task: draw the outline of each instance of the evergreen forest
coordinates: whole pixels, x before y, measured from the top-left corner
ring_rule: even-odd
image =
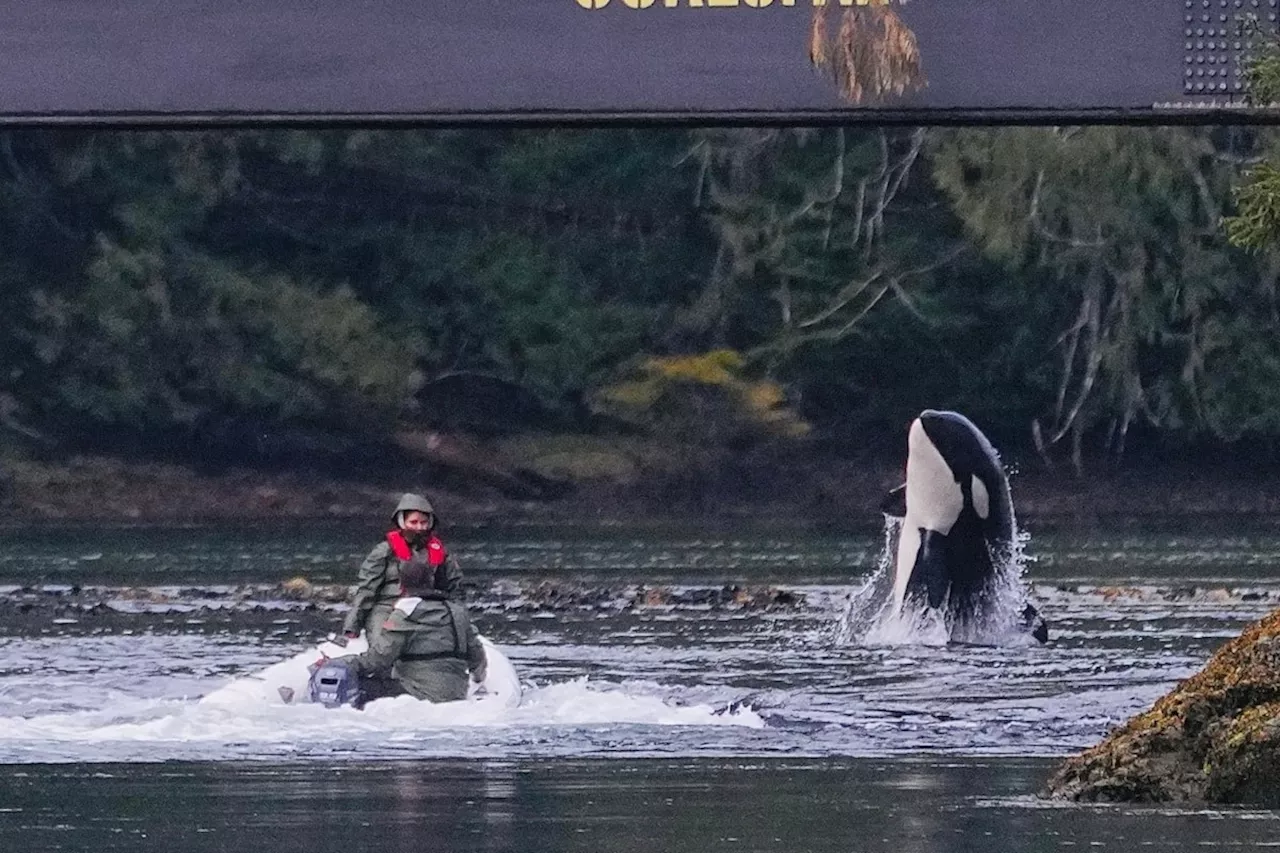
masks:
[[[285,460],[300,446],[308,459],[359,459],[408,429],[477,435],[659,436],[694,446],[735,447],[792,441],[827,450],[900,452],[904,425],[923,407],[964,411],[1003,448],[1079,471],[1201,450],[1274,454],[1280,445],[1280,257],[1265,239],[1229,241],[1240,191],[1280,138],[1267,127],[832,128],[343,130],[163,132],[14,131],[0,137],[0,452],[11,458],[90,452],[173,459]]]

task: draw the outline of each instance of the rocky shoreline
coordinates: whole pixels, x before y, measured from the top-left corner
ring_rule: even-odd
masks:
[[[717,519],[764,519],[772,523],[878,524],[880,500],[901,478],[901,464],[878,460],[851,461],[816,458],[740,459],[720,469],[681,479],[670,472],[629,472],[626,476],[566,478],[554,495],[532,498],[493,486],[494,477],[439,476],[428,468],[358,479],[300,470],[268,471],[241,468],[208,474],[188,465],[126,461],[107,457],[76,456],[56,464],[0,460],[0,525],[15,526],[72,520],[128,524],[150,524],[287,519],[382,519],[402,491],[417,490],[430,494],[446,521],[463,523],[520,522],[713,521]],[[1204,464],[1092,473],[1083,477],[1014,463],[1011,481],[1018,518],[1041,524],[1068,526],[1120,525],[1158,519],[1245,517],[1257,520],[1280,519],[1280,482],[1260,471],[1246,472]]]
[[[1048,781],[1042,796],[1080,802],[1202,802],[1280,807],[1280,662],[1280,613],[1279,609],[1254,624],[1215,653],[1203,669],[1156,702],[1152,708],[1128,721],[1096,746],[1066,761]]]
[[[52,584],[0,587],[0,636],[83,635],[146,633],[217,633],[231,630],[295,636],[317,639],[336,629],[348,607],[349,585],[317,582],[299,576],[280,583],[127,586]],[[507,618],[513,615],[576,611],[623,613],[656,609],[725,612],[795,610],[806,606],[804,594],[770,585],[699,585],[675,587],[658,584],[588,584],[544,578],[520,581],[467,582],[468,606],[476,614]]]

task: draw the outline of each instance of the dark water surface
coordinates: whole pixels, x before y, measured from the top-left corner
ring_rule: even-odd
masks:
[[[482,713],[474,706],[392,705],[330,712],[262,699],[213,702],[222,687],[249,684],[267,666],[305,651],[342,620],[343,603],[280,599],[277,583],[294,575],[345,585],[374,539],[364,525],[156,529],[23,529],[0,536],[0,723],[0,850],[231,850],[250,844],[325,853],[367,848],[465,850],[902,850],[1197,849],[1280,844],[1276,813],[1256,811],[1062,806],[1033,796],[1058,760],[1093,743],[1197,669],[1220,644],[1280,604],[1280,530],[1225,522],[1216,526],[1033,535],[1025,574],[1052,629],[1049,644],[935,645],[918,636],[876,636],[860,627],[850,602],[875,601],[885,580],[883,531],[733,528],[457,528],[447,538],[467,572],[475,621],[515,664],[527,687],[522,707]],[[733,590],[769,588],[782,597],[741,599]]]
[[[987,853],[991,851],[1232,849],[1280,844],[1280,815],[1248,810],[1060,806],[1027,796],[1048,772],[1049,761],[1024,759],[962,760],[913,757],[893,760],[796,761],[634,760],[475,762],[444,761],[276,765],[239,764],[83,765],[0,769],[0,849],[31,851],[78,850],[182,851],[295,850],[320,851],[618,851],[688,853],[715,851],[880,851],[887,853]]]

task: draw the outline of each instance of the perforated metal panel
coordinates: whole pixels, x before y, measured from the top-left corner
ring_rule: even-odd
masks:
[[[1183,92],[1197,98],[1242,101],[1244,97],[1246,63],[1251,48],[1261,43],[1265,37],[1276,35],[1280,0],[1183,0],[1184,69]]]

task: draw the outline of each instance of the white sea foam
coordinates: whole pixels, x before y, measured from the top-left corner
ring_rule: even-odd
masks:
[[[626,724],[685,726],[764,726],[759,716],[749,708],[723,713],[709,705],[675,706],[656,695],[632,694],[623,688],[594,684],[584,678],[531,690],[520,707],[510,708],[496,702],[468,701],[434,704],[403,697],[373,701],[362,712],[348,707],[329,709],[310,703],[285,704],[277,697],[274,703],[244,696],[235,701],[204,702],[175,699],[153,700],[125,700],[108,709],[36,715],[32,717],[0,717],[0,744],[38,743],[46,749],[50,744],[145,742],[154,749],[166,743],[188,744],[194,741],[235,744],[297,742],[319,737],[353,740],[363,733],[381,739],[456,727],[571,726]]]
[[[644,726],[764,726],[761,717],[748,707],[726,711],[710,704],[676,705],[651,684],[637,690],[623,685],[595,683],[584,677],[526,690],[518,704],[502,693],[479,693],[464,701],[435,704],[402,697],[374,701],[360,711],[347,707],[332,709],[301,701],[286,704],[276,688],[292,685],[302,697],[308,664],[317,658],[316,650],[309,650],[248,676],[236,678],[199,699],[130,697],[114,691],[102,694],[108,707],[53,713],[32,695],[29,702],[9,702],[0,721],[0,755],[19,756],[36,752],[46,759],[91,759],[96,753],[150,760],[208,754],[310,752],[316,743],[331,751],[379,753],[394,745],[421,746],[429,755],[451,755],[450,744],[460,731],[473,733],[468,750],[483,742],[485,730],[541,730],[541,738],[554,737],[559,728],[566,736],[583,727]],[[490,645],[490,676],[485,685],[496,684],[515,672],[502,653]]]

